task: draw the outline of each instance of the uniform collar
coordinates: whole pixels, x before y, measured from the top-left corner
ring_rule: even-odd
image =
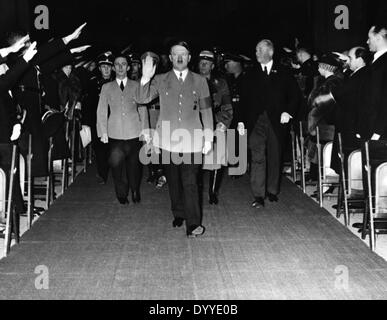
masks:
[[[174,69],[173,70],[175,74],[178,79],[180,78],[180,74],[182,73],[182,77],[184,82],[188,74],[189,70],[188,68],[183,71],[179,71]]]
[[[128,80],[128,79],[126,76],[125,78],[121,80],[117,78],[116,77],[116,81],[118,85],[119,86],[120,86],[122,81],[123,81],[125,88]]]

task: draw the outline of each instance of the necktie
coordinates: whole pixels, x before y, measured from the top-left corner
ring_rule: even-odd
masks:
[[[183,74],[181,71],[179,77],[179,81],[182,85],[184,81],[183,80]]]
[[[267,66],[265,66],[264,69],[265,74],[268,75],[269,75],[269,74]]]
[[[125,88],[124,83],[125,82],[121,81],[120,87],[123,92]]]

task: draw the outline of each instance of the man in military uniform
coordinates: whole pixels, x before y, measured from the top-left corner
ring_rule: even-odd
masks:
[[[209,191],[209,203],[217,205],[218,203],[218,193],[223,173],[222,166],[227,166],[226,151],[226,130],[230,127],[233,116],[233,109],[229,89],[226,80],[214,75],[215,61],[215,54],[210,51],[202,51],[199,55],[199,73],[206,78],[208,84],[212,102],[215,132],[215,139],[213,151],[208,154],[204,159],[203,170],[210,170]]]
[[[167,73],[155,76],[156,67],[152,57],[147,56],[143,64],[143,76],[138,87],[137,98],[139,103],[149,103],[159,96],[160,100],[160,115],[153,138],[153,145],[162,151],[165,167],[174,217],[173,227],[181,227],[186,220],[186,233],[188,237],[197,237],[203,235],[205,230],[201,223],[201,215],[197,177],[201,166],[203,154],[208,154],[212,148],[213,134],[213,119],[210,95],[206,79],[197,74],[192,72],[188,68],[191,56],[188,44],[183,41],[174,43],[170,51],[170,58],[174,69]]]
[[[224,66],[227,73],[227,80],[231,96],[233,111],[233,118],[230,127],[230,129],[236,130],[239,122],[241,122],[241,114],[243,113],[242,106],[240,103],[241,87],[247,73],[244,69],[244,59],[240,55],[232,53],[224,53],[223,58]],[[239,140],[238,137],[235,141],[235,155],[239,157]],[[232,178],[238,178],[241,176],[232,176]]]
[[[107,52],[98,57],[97,60],[100,74],[92,78],[89,83],[88,94],[84,105],[82,109],[82,115],[83,125],[91,127],[92,143],[96,159],[97,171],[97,180],[99,184],[106,184],[109,168],[108,160],[109,154],[109,146],[101,142],[97,134],[97,109],[101,90],[103,85],[114,80],[112,73],[113,63],[113,57],[111,53]]]

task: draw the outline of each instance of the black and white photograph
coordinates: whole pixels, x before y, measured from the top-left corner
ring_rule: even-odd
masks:
[[[0,0],[0,300],[53,300],[132,301],[140,319],[250,319],[247,302],[288,301],[350,301],[387,299],[387,2],[383,0],[240,0]]]

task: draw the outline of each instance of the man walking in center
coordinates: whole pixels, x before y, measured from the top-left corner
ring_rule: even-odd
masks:
[[[141,176],[140,169],[139,154],[142,144],[139,138],[142,131],[149,128],[147,111],[146,107],[139,107],[135,101],[135,93],[138,85],[135,81],[128,79],[127,74],[130,68],[127,56],[120,55],[115,58],[114,63],[114,70],[116,74],[116,79],[104,85],[102,89],[97,110],[97,133],[101,140],[105,144],[110,143],[110,151],[109,162],[112,172],[117,199],[123,206],[129,203],[128,197],[129,187],[132,192],[132,199],[135,204],[141,202],[140,189],[140,184]],[[110,115],[108,118],[108,110],[110,110]]]
[[[186,232],[188,237],[197,237],[203,235],[205,230],[201,223],[201,217],[197,177],[201,166],[202,154],[208,154],[212,147],[213,133],[213,117],[209,89],[205,78],[190,71],[188,67],[191,57],[188,43],[181,41],[173,45],[170,52],[170,59],[173,65],[173,70],[165,74],[155,75],[155,67],[152,57],[148,56],[143,63],[143,74],[141,82],[138,86],[138,103],[149,103],[158,96],[160,100],[160,115],[153,141],[154,146],[162,150],[164,162],[167,158],[169,163],[165,165],[165,171],[167,178],[172,207],[172,211],[175,218],[173,222],[173,227],[181,227],[186,220]],[[204,131],[204,138],[195,139],[195,133]],[[182,164],[173,160],[183,158]],[[183,137],[178,134],[182,132],[186,133]]]

